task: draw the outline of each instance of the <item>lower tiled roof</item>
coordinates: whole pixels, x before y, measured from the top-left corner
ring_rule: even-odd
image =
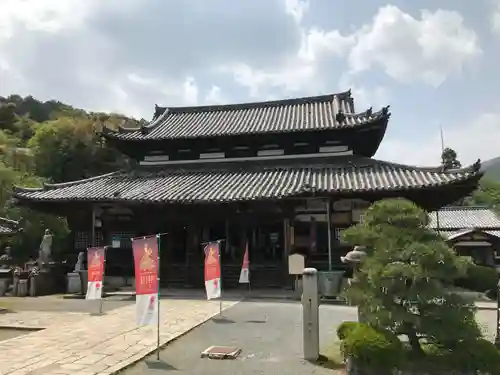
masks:
[[[184,203],[211,202],[229,202],[274,199],[281,199],[313,193],[331,193],[381,191],[396,191],[440,186],[463,182],[477,178],[480,174],[478,167],[444,172],[440,169],[420,168],[379,161],[368,158],[356,157],[341,158],[337,157],[307,165],[244,165],[240,163],[197,166],[190,166],[183,165],[182,169],[143,169],[127,172],[117,172],[75,182],[47,185],[40,189],[15,188],[15,198],[42,201],[130,201]]]
[[[19,222],[0,217],[0,235],[7,235],[12,234],[18,231],[18,226]]]
[[[473,230],[475,229],[468,229],[464,230],[460,230],[456,231],[451,230],[445,230],[439,231],[439,235],[440,234],[447,239],[452,239],[460,237],[463,235],[469,234],[475,231]],[[477,230],[481,233],[485,233],[491,236],[498,237],[500,240],[500,230]]]
[[[456,230],[477,228],[478,229],[500,229],[500,219],[496,214],[496,213],[487,207],[477,206],[466,207],[458,206],[453,207],[449,206],[430,214],[430,221],[429,228],[438,229],[438,224],[440,229]]]

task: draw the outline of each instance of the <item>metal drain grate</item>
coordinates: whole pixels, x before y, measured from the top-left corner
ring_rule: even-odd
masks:
[[[236,359],[239,354],[241,353],[241,349],[233,347],[219,346],[211,346],[203,351],[201,354],[201,358],[218,359]]]

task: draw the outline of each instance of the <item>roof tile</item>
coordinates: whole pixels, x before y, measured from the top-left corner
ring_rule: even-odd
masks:
[[[437,229],[438,225],[437,212],[439,216],[439,230],[455,230],[476,228],[479,229],[500,229],[500,218],[490,209],[486,207],[446,207],[436,212],[430,213],[430,228]]]
[[[152,122],[140,129],[129,129],[121,128],[121,132],[112,133],[106,128],[104,133],[124,140],[178,139],[250,134],[276,133],[300,131],[349,128],[368,123],[374,122],[380,119],[389,117],[388,106],[375,113],[371,109],[355,115],[350,92],[345,93],[303,98],[255,103],[198,107],[166,108],[157,107],[157,113]],[[340,111],[344,118],[341,122],[336,118]]]
[[[191,170],[183,169],[157,170],[143,169],[131,172],[119,172],[76,182],[48,186],[44,189],[16,189],[15,197],[36,200],[127,201],[187,203],[202,202],[224,202],[277,199],[295,196],[305,193],[315,192],[390,191],[395,191],[432,186],[439,186],[468,179],[480,173],[474,170],[467,169],[450,172],[443,172],[437,169],[419,168],[378,161],[367,158],[359,158],[348,166],[328,165],[290,166],[271,166],[255,168],[225,169],[220,167],[216,169]],[[362,160],[367,161],[364,166]]]

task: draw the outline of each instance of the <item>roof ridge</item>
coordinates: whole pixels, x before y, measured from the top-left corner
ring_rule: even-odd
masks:
[[[30,188],[18,186],[16,185],[13,187],[14,195],[17,193],[28,192],[35,192],[67,187],[74,186],[79,184],[94,181],[103,178],[109,177],[123,172],[121,170],[112,172],[84,179],[77,180],[73,181],[58,183],[43,183],[42,187],[38,188]]]
[[[11,220],[13,219],[8,219],[4,217],[0,217],[0,222],[14,225],[19,225],[19,221]]]
[[[460,210],[465,211],[470,210],[468,211],[483,210],[488,210],[493,211],[491,208],[485,205],[486,206],[477,205],[473,205],[475,206],[447,206],[440,209],[439,211],[449,211]]]
[[[227,104],[221,104],[198,106],[159,107],[156,108],[164,108],[172,113],[190,113],[214,111],[219,111],[239,109],[261,108],[285,105],[291,105],[333,101],[334,97],[340,97],[349,98],[351,95],[351,89],[338,93],[334,93],[312,96],[307,96],[296,98],[286,98],[271,100],[235,103]]]

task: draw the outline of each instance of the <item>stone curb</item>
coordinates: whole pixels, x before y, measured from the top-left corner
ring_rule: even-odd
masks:
[[[9,329],[23,331],[32,331],[34,332],[44,330],[46,327],[18,325],[0,325],[0,330],[5,329]]]

